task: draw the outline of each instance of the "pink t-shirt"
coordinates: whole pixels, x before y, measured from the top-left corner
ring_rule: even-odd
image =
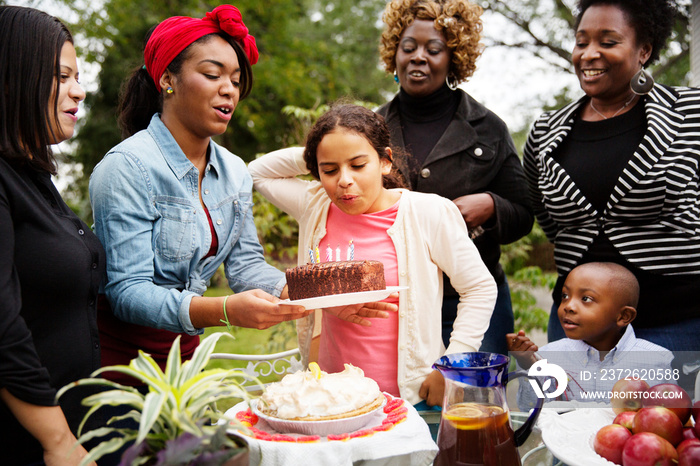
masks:
[[[344,363],[349,363],[362,369],[367,377],[374,379],[382,390],[399,397],[399,389],[397,381],[398,349],[398,314],[392,312],[388,319],[371,319],[372,326],[365,327],[342,320],[331,314],[323,312],[322,329],[319,352],[319,367],[327,372],[338,372],[344,370]],[[354,246],[354,260],[378,260],[384,263],[386,286],[398,286],[398,268],[395,246],[386,231],[395,223],[399,202],[398,202],[388,209],[371,214],[347,215],[331,202],[326,228],[327,233],[319,245],[320,257],[321,261],[326,261],[326,249],[331,247],[333,260],[335,260],[337,249],[340,248],[340,260],[346,260],[349,243],[351,239]],[[387,299],[384,301],[398,304],[398,299]]]

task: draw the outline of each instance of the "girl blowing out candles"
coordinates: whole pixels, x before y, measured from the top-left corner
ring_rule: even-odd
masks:
[[[360,106],[339,104],[335,106],[318,120],[308,135],[305,149],[291,148],[270,153],[250,163],[249,168],[256,188],[274,204],[297,219],[300,227],[299,242],[300,251],[305,251],[310,245],[347,244],[352,240],[355,260],[374,259],[383,262],[387,286],[409,286],[398,299],[398,313],[389,313],[389,318],[373,320],[370,326],[353,325],[339,318],[335,309],[323,311],[318,363],[326,372],[340,372],[346,362],[362,368],[367,376],[376,380],[383,391],[402,397],[415,404],[424,399],[430,405],[442,404],[444,385],[442,376],[431,368],[431,364],[445,353],[476,351],[488,326],[496,296],[496,285],[468,236],[467,229],[457,207],[450,201],[433,194],[418,193],[395,187],[402,183],[393,168],[389,131],[382,117]],[[447,352],[442,342],[440,321],[443,271],[449,276],[460,295],[459,312]],[[308,361],[315,320],[310,316],[297,323],[300,347],[304,360]],[[312,173],[315,181],[305,181],[296,176]],[[299,256],[300,265],[307,261],[307,253]]]

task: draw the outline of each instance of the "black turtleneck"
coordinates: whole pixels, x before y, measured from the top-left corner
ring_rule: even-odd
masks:
[[[411,184],[415,186],[415,178],[430,153],[435,146],[449,124],[460,103],[460,91],[453,91],[446,84],[431,95],[422,97],[412,97],[401,88],[399,92],[399,111],[402,124],[402,128],[406,151],[410,154],[409,160],[411,171]]]

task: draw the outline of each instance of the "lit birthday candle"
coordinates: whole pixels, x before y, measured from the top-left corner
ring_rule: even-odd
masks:
[[[308,250],[310,261],[311,264],[315,263],[314,256],[312,248],[309,248]]]
[[[349,257],[348,260],[354,260],[354,244],[352,238],[349,242],[349,248],[348,253]]]
[[[315,249],[315,261],[316,263],[320,263],[320,254],[318,246]]]
[[[341,250],[339,244],[336,249],[336,261],[341,261]]]
[[[333,252],[330,246],[331,245],[328,245],[326,251],[326,262],[331,262],[332,260]]]

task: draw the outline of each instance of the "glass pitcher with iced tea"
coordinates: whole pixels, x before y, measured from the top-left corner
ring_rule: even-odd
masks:
[[[542,407],[543,400],[539,398],[537,405],[524,424],[514,432],[510,419],[505,390],[508,379],[528,376],[525,371],[508,372],[509,357],[496,353],[475,352],[445,355],[432,366],[441,372],[445,379],[445,389],[442,414],[437,441],[440,450],[433,464],[437,466],[451,465],[468,466],[516,466],[521,464],[517,448],[526,440]]]

